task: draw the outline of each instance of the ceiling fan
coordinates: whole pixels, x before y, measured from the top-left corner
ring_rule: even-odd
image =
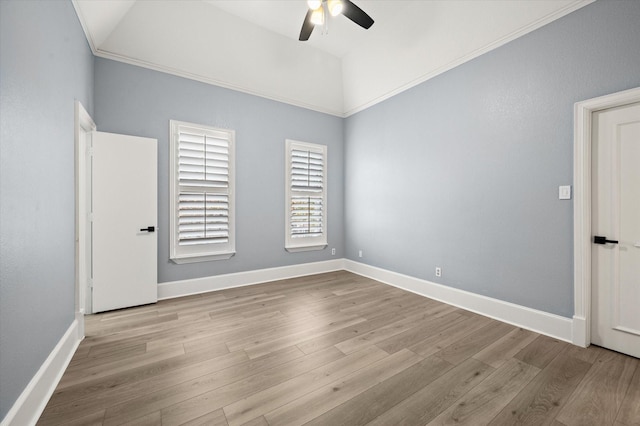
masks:
[[[308,0],[307,2],[309,7],[302,26],[299,38],[300,41],[307,41],[316,25],[324,25],[327,11],[331,16],[335,16],[342,14],[355,23],[366,29],[370,28],[373,25],[374,21],[369,15],[349,0]]]

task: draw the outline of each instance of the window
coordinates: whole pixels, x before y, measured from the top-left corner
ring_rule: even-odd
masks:
[[[285,247],[289,252],[324,249],[327,245],[327,219],[326,184],[327,146],[286,140],[286,230]]]
[[[230,258],[235,252],[234,205],[235,131],[170,120],[170,148],[171,179],[170,194],[171,210],[170,219],[171,259],[176,263],[187,263]]]

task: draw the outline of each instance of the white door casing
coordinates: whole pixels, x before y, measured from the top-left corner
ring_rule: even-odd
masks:
[[[592,250],[591,209],[592,205],[591,194],[591,178],[592,116],[595,112],[624,105],[640,102],[640,87],[579,102],[574,105],[574,161],[573,165],[574,177],[574,294],[574,314],[572,324],[572,343],[586,348],[591,342],[591,276]]]
[[[593,116],[592,147],[592,234],[607,238],[605,244],[592,244],[592,296],[591,339],[592,343],[640,358],[640,145],[640,103],[595,112]]]
[[[93,312],[98,312],[157,302],[157,232],[157,172],[157,139],[145,138],[98,132],[94,132],[92,140],[93,147],[92,164],[92,258]],[[154,227],[153,231],[147,231],[147,227]]]
[[[88,150],[90,144],[91,132],[96,129],[96,125],[81,103],[75,100],[75,130],[74,134],[75,156],[75,259],[75,299],[76,319],[78,323],[78,334],[80,339],[84,338],[84,315],[91,311],[88,288],[90,275],[90,230],[88,226],[89,220],[88,216],[90,196],[90,168]]]

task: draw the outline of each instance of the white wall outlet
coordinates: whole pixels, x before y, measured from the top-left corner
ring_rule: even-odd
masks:
[[[571,198],[571,186],[569,185],[565,185],[563,186],[559,186],[559,199],[562,200],[570,200]]]
[[[441,277],[442,275],[442,269],[440,267],[436,267],[435,269],[435,273],[436,277]]]
[[[331,250],[331,255],[335,255],[336,254],[336,250],[337,249],[333,248]]]
[[[358,254],[359,258],[362,258],[363,257],[363,253],[362,250],[359,250]]]

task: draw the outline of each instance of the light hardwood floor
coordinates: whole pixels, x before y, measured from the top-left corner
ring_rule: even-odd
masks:
[[[640,425],[640,360],[594,346],[584,349],[345,272],[337,272],[163,301],[156,304],[90,316],[86,320],[86,335],[41,417],[39,425],[366,425],[507,425],[520,424],[622,426]]]

